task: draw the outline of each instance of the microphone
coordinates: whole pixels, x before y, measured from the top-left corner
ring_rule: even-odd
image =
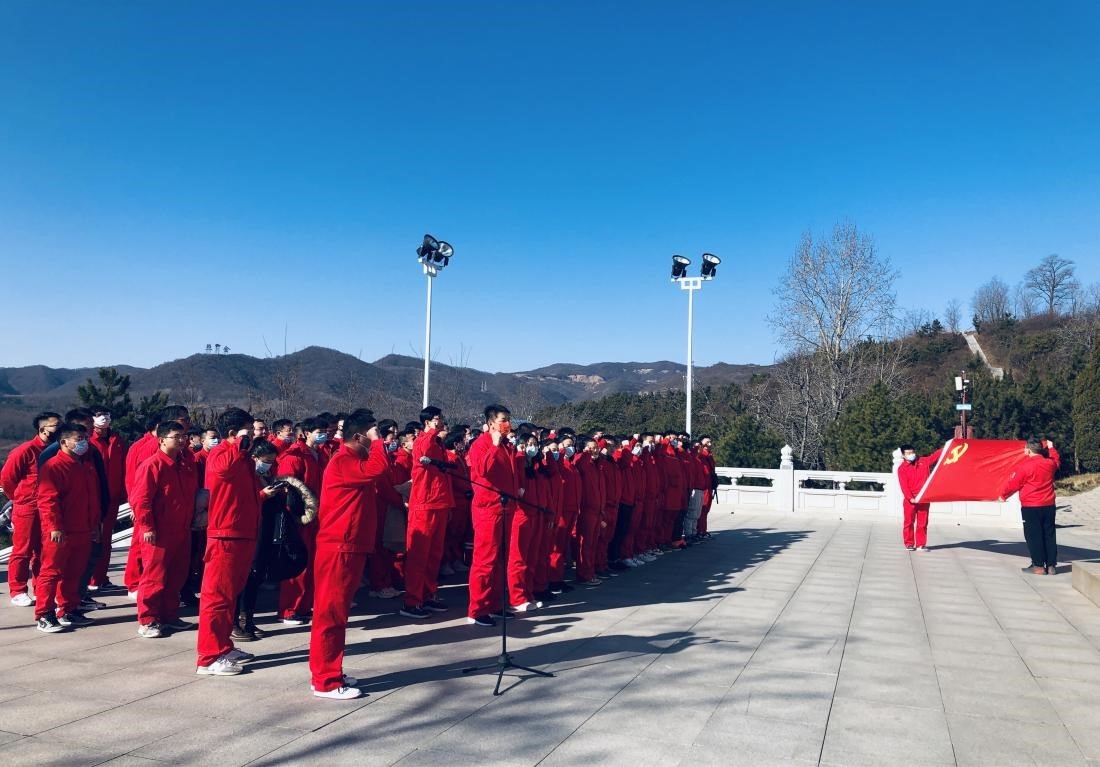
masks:
[[[419,459],[419,463],[424,466],[431,465],[441,469],[452,469],[456,467],[456,464],[431,458],[427,456],[423,456]]]

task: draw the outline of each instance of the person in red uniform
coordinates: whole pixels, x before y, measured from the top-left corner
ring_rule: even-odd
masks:
[[[344,700],[360,697],[361,691],[354,686],[358,681],[343,674],[342,668],[350,603],[359,585],[368,554],[374,547],[377,520],[375,496],[379,482],[386,473],[387,459],[373,414],[368,410],[358,410],[344,417],[344,439],[340,448],[328,463],[323,476],[316,554],[316,578],[313,622],[311,628],[309,659],[313,695],[322,698]]]
[[[98,474],[91,461],[83,458],[91,448],[85,426],[69,422],[58,429],[59,452],[39,469],[37,502],[41,523],[42,548],[40,573],[36,582],[37,598],[35,613],[37,628],[45,633],[55,633],[67,627],[91,625],[92,621],[79,612],[80,598],[79,592],[80,578],[87,564],[93,541],[99,537],[102,503]]]
[[[574,590],[565,581],[565,572],[573,552],[572,540],[580,510],[581,480],[572,460],[575,453],[574,438],[571,430],[558,429],[559,447],[560,514],[556,517],[554,537],[549,556],[549,567],[550,591],[553,596]]]
[[[557,520],[561,515],[560,451],[556,441],[548,439],[540,442],[540,462],[536,471],[535,482],[540,500],[539,507],[537,546],[532,556],[531,578],[529,587],[536,604],[552,600],[555,596],[550,588],[550,554],[556,537]]]
[[[159,415],[148,418],[145,424],[145,433],[130,446],[125,461],[124,485],[128,496],[132,491],[138,466],[158,451],[159,445],[156,435],[156,429],[162,419]],[[140,543],[132,538],[123,577],[123,583],[131,599],[136,599],[141,576]]]
[[[537,526],[542,513],[539,509],[539,500],[534,482],[536,458],[538,454],[537,437],[526,432],[519,435],[513,454],[516,475],[519,485],[518,494],[521,498],[508,521],[509,536],[506,557],[507,562],[508,600],[512,609],[523,613],[542,606],[533,599],[529,589],[529,577],[532,564],[533,549],[537,544]]]
[[[238,663],[253,659],[251,654],[235,649],[230,636],[235,621],[237,598],[245,584],[252,565],[261,512],[261,492],[266,498],[275,493],[271,488],[260,489],[256,463],[250,455],[252,416],[241,408],[229,408],[218,417],[216,424],[223,440],[211,451],[206,463],[206,478],[209,502],[205,568],[201,587],[196,674],[221,676],[238,674],[243,670]]]
[[[689,437],[684,436],[684,444],[686,448],[682,453],[688,484],[688,502],[687,509],[680,534],[685,541],[692,543],[698,541],[698,526],[702,511],[705,495],[709,487],[709,477],[706,465],[700,456],[698,442],[692,443]]]
[[[12,549],[8,564],[8,583],[12,606],[32,606],[35,602],[27,590],[39,573],[42,538],[39,513],[37,507],[38,473],[38,458],[47,445],[56,440],[62,417],[58,413],[46,411],[38,414],[33,420],[35,436],[13,449],[0,470],[0,485],[13,504],[12,517]]]
[[[179,619],[180,591],[188,576],[190,563],[191,525],[198,485],[195,463],[184,459],[186,432],[178,422],[164,422],[157,427],[159,450],[139,466],[136,473],[131,501],[135,522],[134,537],[142,549],[141,559],[143,566],[137,601],[138,635],[147,638],[157,638],[166,630],[176,631],[190,629],[193,624]]]
[[[378,427],[386,457],[386,471],[378,481],[375,495],[376,521],[374,547],[367,559],[367,571],[369,586],[368,597],[393,600],[402,593],[394,586],[396,578],[400,577],[396,567],[397,553],[384,546],[385,523],[391,506],[401,509],[407,515],[405,505],[411,485],[411,479],[398,484],[394,467],[394,460],[400,445],[396,422],[391,419],[385,419],[379,422]],[[392,489],[399,494],[394,495],[387,490]]]
[[[444,442],[448,462],[455,466],[450,475],[451,487],[454,504],[449,518],[444,546],[444,563],[440,571],[443,576],[469,572],[464,560],[465,550],[470,524],[470,502],[472,498],[472,491],[469,482],[469,470],[465,458],[466,449],[465,430],[450,432]]]
[[[716,469],[716,464],[712,451],[712,437],[705,435],[700,438],[699,456],[706,470],[707,486],[705,493],[701,512],[697,528],[697,532],[700,538],[708,539],[712,537],[709,533],[707,523],[709,512],[714,502],[718,484]]]
[[[596,461],[598,454],[598,443],[593,437],[581,436],[578,441],[583,445],[583,450],[574,457],[573,462],[580,479],[580,511],[576,525],[576,573],[577,581],[583,585],[595,587],[603,583],[596,575],[596,550],[600,527],[603,523],[604,495],[603,484]]]
[[[609,549],[618,521],[618,511],[622,481],[621,472],[613,457],[615,440],[612,435],[599,440],[597,457],[604,493],[603,525],[599,528],[597,541],[596,556],[597,577],[604,579],[617,576],[616,569],[627,569],[623,566],[612,570],[609,561]]]
[[[270,434],[267,438],[270,443],[276,448],[277,453],[281,455],[285,451],[295,444],[297,441],[294,428],[294,422],[288,419],[277,419],[272,425]]]
[[[502,528],[505,539],[509,538],[507,528],[515,508],[514,497],[518,496],[519,484],[513,450],[508,439],[511,430],[510,411],[498,403],[484,408],[486,430],[471,443],[467,456],[473,493],[471,512],[474,542],[469,578],[468,623],[484,627],[495,626],[493,613],[504,614],[501,573],[505,565],[501,548]]]
[[[683,548],[683,543],[675,535],[676,522],[686,510],[687,488],[678,450],[678,440],[675,432],[669,432],[662,444],[658,446],[657,459],[664,485],[664,491],[662,499],[663,509],[660,522],[662,526],[659,532],[659,543],[663,546],[671,545],[675,548]]]
[[[1022,570],[1038,575],[1056,573],[1057,551],[1055,518],[1056,514],[1054,476],[1060,466],[1060,456],[1052,441],[1032,438],[1025,443],[1023,460],[1016,465],[1002,492],[1002,500],[1018,492],[1020,499],[1024,533],[1032,563]]]
[[[111,555],[110,544],[117,519],[119,507],[127,500],[125,482],[126,460],[128,449],[126,441],[111,428],[112,418],[110,411],[102,406],[92,407],[94,428],[89,437],[92,446],[97,448],[102,458],[107,480],[109,501],[103,521],[100,537],[103,546],[94,568],[88,588],[91,592],[111,590],[117,588],[108,579],[107,571]]]
[[[927,551],[927,538],[928,516],[930,503],[916,503],[916,497],[928,478],[932,468],[939,459],[942,449],[924,457],[919,456],[912,445],[906,444],[901,447],[903,462],[898,468],[897,474],[903,500],[903,524],[902,533],[903,543],[908,550]]]
[[[443,471],[451,469],[441,437],[446,428],[441,410],[434,406],[427,406],[420,412],[421,434],[414,440],[412,458],[412,482],[409,504],[405,566],[405,586],[404,605],[398,614],[409,618],[424,619],[435,613],[446,611],[447,605],[437,598],[438,577],[450,511],[454,506],[450,476]]]
[[[610,567],[617,570],[639,566],[633,558],[632,545],[635,507],[639,490],[636,479],[639,472],[638,459],[642,451],[642,447],[626,437],[619,437],[618,446],[612,454],[620,473],[621,482],[618,511],[615,531],[610,543],[609,552]]]
[[[319,418],[308,418],[302,424],[305,441],[295,443],[278,454],[276,465],[276,476],[294,476],[305,484],[319,500],[321,496],[323,471],[328,461],[328,455],[320,449],[327,439],[327,424]],[[315,520],[298,528],[310,562],[303,572],[295,577],[281,582],[278,603],[278,616],[283,624],[295,626],[306,624],[313,605],[315,572],[313,563],[319,522]]]

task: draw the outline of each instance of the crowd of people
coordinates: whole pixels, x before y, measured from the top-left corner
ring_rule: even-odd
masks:
[[[577,587],[595,588],[611,577],[707,539],[707,517],[718,481],[709,438],[673,432],[614,435],[599,429],[580,434],[568,427],[544,428],[526,422],[514,429],[508,408],[490,404],[480,426],[449,425],[439,407],[425,407],[413,423],[377,420],[369,409],[268,423],[239,408],[226,409],[209,429],[192,426],[187,408],[173,404],[146,424],[147,432],[130,446],[111,428],[111,414],[105,407],[41,413],[33,419],[34,436],[14,449],[0,471],[0,483],[13,502],[13,544],[8,573],[11,605],[33,608],[37,630],[50,634],[95,624],[87,613],[105,606],[96,596],[124,590],[137,604],[137,635],[150,639],[196,627],[180,617],[181,605],[198,605],[196,673],[232,677],[254,656],[236,645],[264,638],[254,616],[263,584],[277,584],[277,620],[292,627],[310,624],[310,685],[317,698],[358,698],[357,681],[342,673],[345,633],[354,594],[365,583],[372,597],[400,600],[399,615],[418,621],[459,609],[439,597],[440,577],[468,575],[467,622],[481,628],[532,610]],[[129,502],[134,529],[121,585],[108,580],[108,567],[119,508]]]

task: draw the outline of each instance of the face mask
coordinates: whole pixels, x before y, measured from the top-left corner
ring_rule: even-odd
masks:
[[[93,425],[97,428],[104,428],[108,427],[111,423],[111,416],[107,415],[99,415],[93,417]]]
[[[78,440],[73,447],[73,451],[76,455],[81,456],[87,452],[90,446],[89,442],[85,439]]]
[[[525,452],[528,457],[533,457],[538,454],[538,450],[537,446],[528,446],[525,448]]]
[[[641,447],[636,445],[631,451],[631,453],[635,456],[640,456],[643,452]]]
[[[507,436],[511,431],[511,425],[510,421],[505,421],[501,422],[498,426],[499,431],[502,435]]]
[[[564,451],[567,458],[574,456],[576,452],[574,446],[567,446]]]
[[[556,451],[551,451],[551,454],[554,460],[560,460],[560,452],[555,450]]]
[[[319,445],[327,442],[328,438],[327,433],[321,433],[316,436],[314,443],[315,445]]]
[[[267,475],[270,471],[273,464],[266,462],[260,462],[256,464],[256,471],[260,476]]]
[[[397,442],[390,442],[386,444],[386,451],[389,453],[395,453],[399,446]]]
[[[285,436],[280,438],[280,440],[285,444],[290,444],[294,441],[294,437],[291,435],[287,436]]]
[[[220,438],[212,438],[204,443],[206,449],[210,450],[217,446],[220,442]]]
[[[677,440],[671,440],[670,445],[675,449],[680,447],[680,442]]]
[[[333,439],[338,440],[342,440],[343,438],[343,433],[341,429],[338,429],[335,433],[333,437]],[[326,433],[326,437],[327,439],[327,435]]]
[[[905,460],[912,463],[916,461],[917,457],[914,453],[913,455],[908,455],[904,456]]]

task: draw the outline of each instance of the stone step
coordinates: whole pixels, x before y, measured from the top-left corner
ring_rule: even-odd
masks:
[[[1100,607],[1100,560],[1084,560],[1072,562],[1072,584],[1075,589],[1084,595],[1096,605]]]

